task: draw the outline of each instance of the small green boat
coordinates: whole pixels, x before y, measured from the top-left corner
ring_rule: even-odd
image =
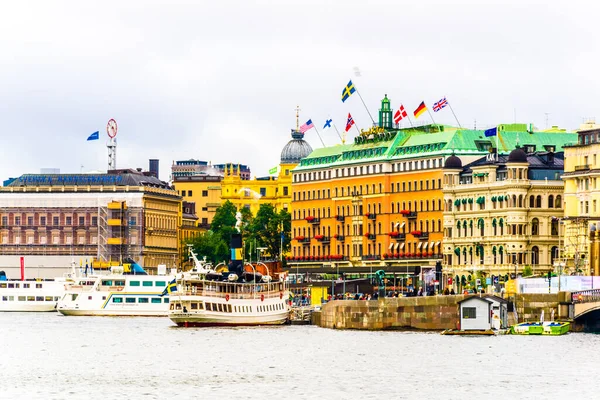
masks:
[[[562,335],[568,333],[570,329],[570,322],[562,322],[554,321],[552,322],[526,322],[514,325],[510,329],[510,334],[527,335]]]

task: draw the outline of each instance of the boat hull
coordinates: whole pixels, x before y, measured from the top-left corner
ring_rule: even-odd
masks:
[[[170,312],[169,317],[177,326],[184,327],[202,327],[237,326],[250,326],[273,325],[281,325],[286,323],[289,318],[289,312],[284,312],[275,314],[243,317],[243,316],[220,315],[212,313],[174,313]]]

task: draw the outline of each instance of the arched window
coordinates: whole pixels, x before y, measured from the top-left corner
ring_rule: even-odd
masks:
[[[529,199],[529,206],[530,208],[534,208],[535,206],[535,198],[534,196],[530,196]]]
[[[555,208],[562,208],[562,200],[560,195],[557,195],[555,201]]]
[[[557,246],[553,246],[551,249],[551,253],[550,256],[551,260],[550,261],[550,265],[554,265],[555,260],[558,258],[558,248]]]
[[[548,208],[554,208],[554,197],[553,195],[549,195],[548,200]]]
[[[541,208],[542,206],[542,199],[541,195],[538,195],[536,199],[536,208]]]
[[[538,236],[539,234],[539,222],[538,218],[533,218],[531,222],[531,235],[534,236]]]
[[[534,265],[538,265],[539,263],[539,249],[537,246],[533,246],[532,249],[532,255],[531,264]]]
[[[559,234],[559,220],[555,218],[552,218],[551,221],[551,235],[554,236],[558,236]]]
[[[518,207],[522,208],[523,206],[523,195],[519,195],[518,202]]]

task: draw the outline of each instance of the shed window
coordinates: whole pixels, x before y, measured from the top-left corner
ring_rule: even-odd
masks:
[[[464,307],[463,310],[463,318],[466,319],[475,319],[476,317],[476,308],[474,307]]]

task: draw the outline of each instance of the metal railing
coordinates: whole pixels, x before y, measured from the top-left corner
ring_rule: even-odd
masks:
[[[591,290],[586,290],[574,292],[571,293],[571,299],[573,303],[583,303],[596,302],[600,302],[600,289],[589,289]]]

